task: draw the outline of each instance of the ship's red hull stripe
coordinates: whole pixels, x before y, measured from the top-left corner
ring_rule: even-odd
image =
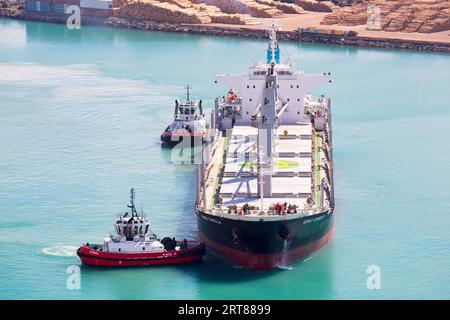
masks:
[[[199,231],[199,237],[208,247],[221,254],[233,262],[250,269],[259,270],[269,270],[280,266],[283,259],[283,253],[279,252],[270,254],[258,254],[246,252],[227,247],[208,238]],[[289,249],[285,258],[286,262],[292,262],[307,257],[327,244],[332,238],[334,234],[334,229],[332,226],[329,231],[325,235],[318,239],[300,247]]]
[[[85,256],[79,256],[83,264],[91,265],[96,266],[135,266],[158,265],[177,264],[190,262],[197,261],[202,259],[202,255],[198,255],[196,256],[188,256],[179,258],[163,259],[122,259],[111,259],[109,260],[95,257]]]

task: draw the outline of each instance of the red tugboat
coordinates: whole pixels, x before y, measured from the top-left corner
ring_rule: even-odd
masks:
[[[195,101],[190,99],[190,94],[189,92],[190,88],[188,84],[186,88],[187,92],[187,98],[185,102],[179,103],[178,100],[175,100],[174,120],[164,131],[161,135],[161,141],[163,146],[171,148],[182,142],[183,142],[181,146],[186,147],[191,147],[205,142],[206,132],[206,124],[202,106],[202,99],[198,103]]]
[[[205,252],[205,244],[191,240],[186,240],[178,241],[174,238],[166,237],[161,240],[154,234],[149,232],[149,224],[144,214],[138,214],[134,205],[135,193],[134,189],[131,188],[130,203],[131,215],[127,212],[119,217],[115,224],[115,228],[116,234],[105,238],[103,244],[84,244],[77,250],[77,254],[80,258],[83,264],[95,266],[109,266],[113,267],[126,266],[134,266],[165,265],[191,262],[201,260]]]

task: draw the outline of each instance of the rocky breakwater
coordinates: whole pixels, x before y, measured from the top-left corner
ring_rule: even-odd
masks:
[[[379,38],[356,36],[352,37],[344,37],[335,35],[315,33],[311,33],[307,34],[302,34],[301,39],[302,42],[320,43],[336,45],[343,45],[374,48],[395,49],[402,49],[420,51],[433,51],[450,53],[450,43],[444,43],[427,41],[407,40],[403,39]]]
[[[370,0],[355,4],[350,7],[341,8],[337,8],[330,14],[325,16],[321,24],[326,25],[331,25],[354,26],[366,24],[370,16],[378,11],[380,14],[380,22],[379,29],[390,32],[409,32],[430,33],[450,30],[450,0],[407,0],[399,1],[377,0]],[[368,10],[369,6],[377,9],[372,9]]]
[[[353,36],[341,36],[330,34],[311,33],[306,35],[296,31],[280,31],[277,35],[280,40],[298,41],[316,43],[320,43],[338,45],[346,45],[364,47],[398,49],[404,49],[426,51],[450,52],[450,44],[445,44],[429,42],[395,39],[373,38]],[[106,19],[105,24],[109,26],[129,29],[133,29],[153,31],[178,32],[219,36],[227,36],[253,38],[267,38],[266,31],[261,29],[252,29],[244,27],[229,27],[229,28],[206,25],[175,24],[136,20],[131,20],[114,17]]]
[[[166,23],[160,23],[151,21],[133,20],[115,17],[112,17],[105,20],[104,24],[108,26],[128,29],[132,29],[152,31],[177,32],[221,36],[226,36],[250,38],[267,38],[267,34],[265,30],[261,29],[245,28],[244,26],[240,28],[236,27],[222,27],[207,25],[178,24]],[[281,40],[286,40],[297,41],[301,38],[298,32],[279,31],[277,34],[277,38]]]

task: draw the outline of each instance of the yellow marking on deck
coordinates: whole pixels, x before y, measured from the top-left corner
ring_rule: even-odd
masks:
[[[277,160],[275,167],[277,169],[288,169],[295,168],[299,166],[299,164],[297,161],[285,160]]]
[[[296,168],[300,165],[299,164],[297,161],[287,160],[276,160],[276,162],[274,168],[275,169],[289,169]],[[252,166],[256,171],[257,166],[257,162],[255,161],[252,162],[248,161],[244,163],[243,163],[241,167],[241,169],[252,169]]]

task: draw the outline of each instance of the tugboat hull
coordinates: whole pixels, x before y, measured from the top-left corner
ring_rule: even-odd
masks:
[[[77,250],[77,254],[80,258],[83,264],[94,266],[121,267],[130,266],[140,266],[165,265],[187,263],[202,260],[203,256],[205,253],[205,245],[202,243],[196,243],[191,241],[189,243],[194,246],[184,250],[176,250],[163,252],[143,253],[118,253],[104,252],[94,249],[87,245],[83,245]]]
[[[192,147],[197,145],[201,145],[204,141],[204,134],[200,133],[173,134],[172,134],[168,132],[164,132],[161,136],[161,142],[162,142],[164,146],[171,148],[175,147],[176,145],[180,144],[180,146],[188,147]]]
[[[247,268],[255,270],[267,270],[288,265],[295,261],[304,259],[330,242],[334,233],[332,212],[326,212],[307,217],[273,221],[247,221],[213,216],[197,211],[197,217],[199,236],[206,246],[232,262]]]

